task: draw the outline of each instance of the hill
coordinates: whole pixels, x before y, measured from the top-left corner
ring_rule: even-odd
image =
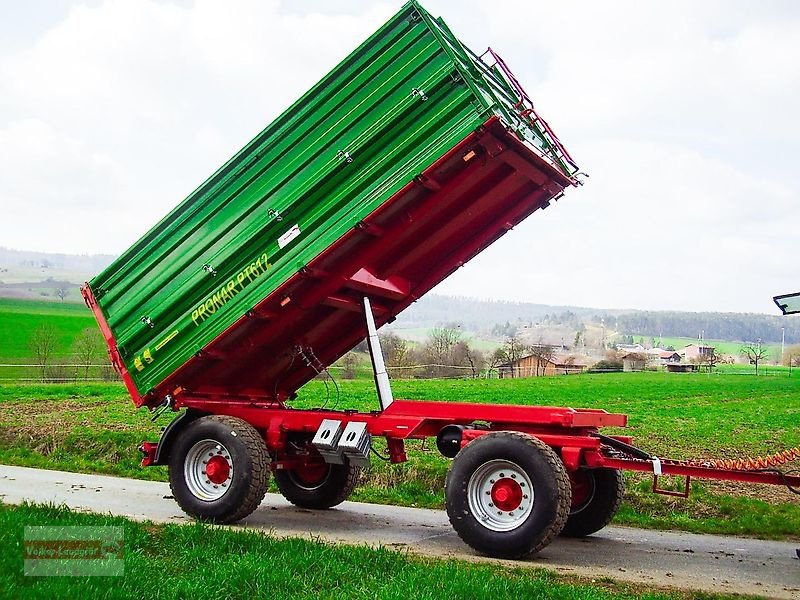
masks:
[[[23,251],[0,247],[0,298],[63,300],[67,302],[82,302],[79,290],[80,285],[110,264],[114,257],[110,255],[81,255],[59,254]]]
[[[550,343],[572,343],[577,332],[597,337],[604,336],[607,341],[620,341],[621,336],[649,339],[681,338],[687,343],[698,339],[740,342],[761,340],[766,343],[780,344],[784,333],[786,345],[800,343],[800,320],[776,315],[739,313],[652,311],[625,309],[605,309],[517,302],[508,302],[436,295],[431,294],[420,299],[399,316],[391,328],[399,332],[408,330],[411,337],[420,337],[425,331],[438,326],[455,326],[480,337],[499,338],[516,331],[534,339],[541,338]]]

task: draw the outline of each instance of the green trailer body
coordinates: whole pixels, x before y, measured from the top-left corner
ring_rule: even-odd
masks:
[[[574,182],[575,166],[548,126],[539,118],[518,83],[499,59],[482,60],[456,39],[441,19],[434,19],[417,2],[410,2],[216,172],[105,270],[89,282],[83,291],[104,332],[114,364],[121,373],[137,405],[157,403],[176,386],[192,387],[192,380],[175,376],[191,361],[215,356],[208,349],[225,336],[236,338],[238,325],[254,315],[253,311],[365,223],[367,219],[460,144],[492,123],[506,143],[547,176],[536,184],[544,188],[531,212]],[[307,352],[298,363],[318,362],[280,390],[286,396],[353,345],[351,338],[310,360]],[[380,321],[385,322],[433,285],[429,280],[424,286],[399,287],[394,303]],[[270,396],[278,393],[277,378],[254,379],[241,387],[251,396]],[[361,279],[377,278],[385,289],[392,274],[376,277],[374,271],[362,272],[364,265],[352,264],[353,273],[337,273],[340,279],[361,271]],[[257,351],[258,344],[249,339],[236,345],[238,357],[228,353],[227,360],[241,360],[241,354]],[[287,353],[273,348],[258,359],[264,362]],[[492,235],[474,246],[473,255],[502,234]],[[222,377],[208,384],[220,388],[227,380]],[[446,180],[452,168],[440,174]]]

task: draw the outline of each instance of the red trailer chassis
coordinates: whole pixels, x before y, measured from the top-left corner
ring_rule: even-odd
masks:
[[[295,468],[299,461],[283,456],[288,436],[293,433],[313,434],[325,418],[366,423],[370,435],[386,439],[387,457],[392,464],[406,462],[405,441],[436,438],[442,451],[442,431],[458,436],[458,451],[480,436],[499,431],[515,431],[534,436],[557,451],[569,473],[582,468],[609,468],[653,473],[657,477],[663,475],[683,476],[687,478],[698,478],[800,487],[800,476],[784,475],[768,467],[757,469],[720,468],[712,465],[717,461],[696,461],[676,460],[651,456],[630,445],[633,439],[627,436],[602,436],[597,430],[602,427],[623,427],[627,425],[627,416],[599,410],[557,407],[404,400],[396,400],[385,410],[366,413],[347,410],[295,409],[280,403],[258,403],[185,394],[176,398],[174,409],[186,408],[198,414],[225,415],[244,420],[263,432],[267,447],[278,459],[272,461],[271,468],[275,470]],[[142,467],[166,463],[157,457],[158,443],[146,442],[140,447],[144,455]],[[674,495],[670,491],[658,489],[654,484],[654,492]],[[800,458],[800,454],[786,458]]]
[[[333,464],[313,445],[312,436],[330,422],[340,423],[346,433],[351,425],[362,426],[371,444],[373,436],[386,439],[385,459],[397,464],[407,460],[405,441],[435,438],[438,451],[453,460],[446,484],[447,511],[460,537],[479,552],[498,557],[516,558],[537,552],[551,542],[555,535],[586,536],[607,525],[623,500],[623,470],[653,472],[653,492],[688,497],[691,477],[800,487],[800,478],[769,468],[754,469],[722,468],[715,463],[669,460],[652,456],[631,445],[630,437],[601,435],[600,427],[625,427],[628,417],[599,410],[576,410],[571,408],[428,401],[394,400],[378,412],[318,409],[294,409],[280,402],[266,402],[184,393],[173,398],[169,407],[186,411],[169,425],[159,443],[144,443],[140,448],[144,454],[143,465],[169,464],[173,492],[184,510],[193,516],[224,522],[239,520],[257,507],[266,488],[265,482],[254,503],[233,506],[233,510],[220,516],[207,512],[182,490],[183,481],[191,480],[186,465],[192,452],[177,448],[185,437],[208,454],[199,469],[200,477],[206,480],[206,488],[197,483],[200,491],[228,483],[233,487],[236,458],[225,446],[224,434],[241,435],[252,427],[255,441],[248,452],[267,450],[262,468],[273,473],[283,494],[300,507],[329,508],[347,497],[355,485],[357,472],[346,457],[340,465]],[[685,476],[685,488],[679,492],[658,488],[658,477],[665,475]],[[223,425],[213,434],[192,434],[193,429],[201,429],[210,418]],[[794,450],[776,456],[785,460],[800,458],[800,452]]]

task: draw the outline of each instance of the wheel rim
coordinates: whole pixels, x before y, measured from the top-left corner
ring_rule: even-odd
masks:
[[[215,501],[222,497],[229,489],[234,473],[234,469],[230,454],[226,447],[218,441],[206,439],[194,444],[187,454],[184,464],[184,478],[188,489],[197,498],[204,501]]]
[[[289,470],[287,472],[289,479],[298,487],[308,490],[314,490],[322,486],[330,477],[331,469],[329,465],[320,459],[320,461],[307,464],[300,468]]]
[[[596,493],[596,484],[594,474],[586,470],[579,470],[569,474],[572,491],[572,501],[570,510],[570,514],[576,514],[582,511],[592,503]]]
[[[468,508],[482,525],[490,530],[500,532],[513,530],[521,525],[531,513],[534,501],[534,492],[532,482],[523,469],[513,462],[504,460],[492,460],[482,465],[472,474],[467,485]]]

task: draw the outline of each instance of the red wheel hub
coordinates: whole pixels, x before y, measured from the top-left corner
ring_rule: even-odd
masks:
[[[206,465],[205,473],[211,483],[216,484],[221,484],[228,480],[230,476],[230,467],[226,459],[223,456],[217,455],[209,459]]]
[[[593,482],[590,475],[584,471],[576,471],[569,474],[572,491],[572,497],[571,508],[574,510],[582,507],[591,499],[594,492]]]
[[[294,470],[294,476],[303,484],[309,486],[313,486],[322,482],[328,474],[329,467],[320,456],[318,460],[313,460],[299,467]]]
[[[515,510],[520,507],[523,497],[523,492],[521,486],[513,479],[506,477],[498,480],[493,484],[491,491],[491,496],[493,504],[501,511],[508,512]]]

